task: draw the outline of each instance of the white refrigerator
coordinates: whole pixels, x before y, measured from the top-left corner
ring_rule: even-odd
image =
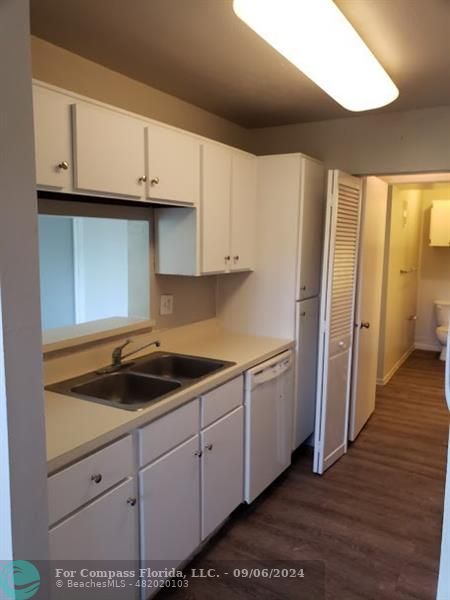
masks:
[[[449,444],[447,466],[446,489],[445,494],[443,528],[441,555],[438,590],[437,600],[448,600],[450,597],[450,434],[449,436]],[[450,412],[450,329],[447,344],[446,368],[445,373],[445,393],[448,408]]]

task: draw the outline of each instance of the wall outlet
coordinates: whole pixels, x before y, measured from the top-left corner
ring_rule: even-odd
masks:
[[[161,295],[160,298],[160,314],[161,316],[166,315],[171,315],[173,312],[173,295]]]

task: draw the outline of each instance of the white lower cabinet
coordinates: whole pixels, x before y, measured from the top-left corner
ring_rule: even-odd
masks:
[[[200,469],[199,436],[196,435],[141,471],[139,476],[141,529],[141,559],[144,566],[150,566],[156,569],[176,566],[189,557],[200,543]]]
[[[49,533],[50,559],[70,568],[79,569],[83,568],[120,570],[137,568],[139,551],[138,536],[138,507],[135,480],[129,479],[78,511],[51,529]],[[133,587],[111,589],[110,599],[132,599],[138,596],[137,592]],[[52,596],[56,598],[64,598],[67,590],[61,589],[61,595]],[[80,561],[71,567],[66,561]]]
[[[228,516],[243,500],[243,483],[244,465],[243,460],[244,411],[242,405],[201,432],[202,464],[202,540],[208,537]]]

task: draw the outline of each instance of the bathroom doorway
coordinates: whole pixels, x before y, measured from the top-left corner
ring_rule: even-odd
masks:
[[[411,176],[391,176],[382,178],[390,185],[387,209],[381,311],[380,318],[377,384],[385,386],[415,349],[433,353],[436,359],[444,358],[450,312],[450,173],[437,174],[422,174]]]

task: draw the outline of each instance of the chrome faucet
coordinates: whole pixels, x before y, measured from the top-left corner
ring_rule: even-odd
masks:
[[[146,344],[124,355],[122,350],[134,340],[128,339],[122,344],[113,349],[112,356],[112,360],[111,365],[97,372],[102,373],[109,373],[114,372],[121,369],[124,365],[123,360],[139,352],[144,349],[152,346],[159,347],[161,345],[159,340],[154,341]]]

